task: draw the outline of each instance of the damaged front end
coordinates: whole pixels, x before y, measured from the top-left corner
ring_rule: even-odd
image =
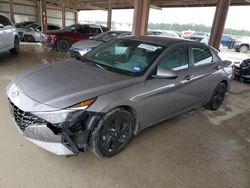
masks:
[[[101,113],[90,112],[85,110],[87,108],[74,108],[61,110],[57,111],[43,112],[26,112],[17,107],[10,99],[9,101],[11,112],[12,117],[17,127],[28,140],[44,149],[49,151],[58,155],[75,155],[82,151],[86,151],[88,144],[89,136],[93,128],[97,123],[102,116]]]

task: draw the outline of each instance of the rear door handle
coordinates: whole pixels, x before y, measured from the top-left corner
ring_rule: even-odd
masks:
[[[187,76],[186,75],[184,79],[186,80],[189,80],[193,78],[195,76],[193,75],[188,75]]]
[[[218,65],[213,68],[216,70],[218,70],[222,68],[220,67],[222,66]]]

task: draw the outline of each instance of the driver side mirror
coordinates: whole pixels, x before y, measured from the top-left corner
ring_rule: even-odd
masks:
[[[159,78],[170,79],[174,79],[178,77],[178,76],[175,71],[161,67],[158,67],[157,71],[157,75],[155,75]]]
[[[0,24],[0,28],[4,28],[4,25],[2,24]]]

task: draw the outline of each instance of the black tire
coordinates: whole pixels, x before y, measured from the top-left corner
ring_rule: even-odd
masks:
[[[35,38],[31,35],[25,35],[24,37],[24,41],[27,42],[35,42]]]
[[[58,51],[63,52],[67,52],[69,49],[71,45],[69,41],[65,39],[62,39],[58,41],[57,46],[58,47],[56,47]]]
[[[18,37],[15,37],[14,42],[14,48],[10,50],[10,52],[12,55],[16,55],[20,53],[19,52],[20,45]]]
[[[101,119],[96,127],[92,132],[90,137],[89,146],[89,147],[94,154],[100,157],[111,157],[121,152],[127,145],[131,139],[132,138],[135,125],[135,121],[133,115],[129,112],[122,108],[118,108],[118,109],[113,110],[108,113]]]
[[[225,95],[227,90],[226,85],[224,83],[220,83],[215,89],[208,104],[207,104],[206,108],[213,111],[217,110],[222,104],[224,100]]]
[[[242,45],[239,49],[240,52],[243,53],[247,53],[249,49],[250,48],[246,45]]]

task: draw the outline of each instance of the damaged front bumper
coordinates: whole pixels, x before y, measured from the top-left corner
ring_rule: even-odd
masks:
[[[101,117],[103,115],[99,113],[90,112],[86,111],[82,111],[81,115],[78,116],[70,122],[64,122],[59,124],[53,124],[39,117],[32,113],[23,111],[19,108],[9,99],[11,114],[16,126],[20,131],[23,135],[27,139],[38,146],[46,150],[58,155],[75,155],[82,151],[86,151],[88,144],[89,136],[93,128]]]

